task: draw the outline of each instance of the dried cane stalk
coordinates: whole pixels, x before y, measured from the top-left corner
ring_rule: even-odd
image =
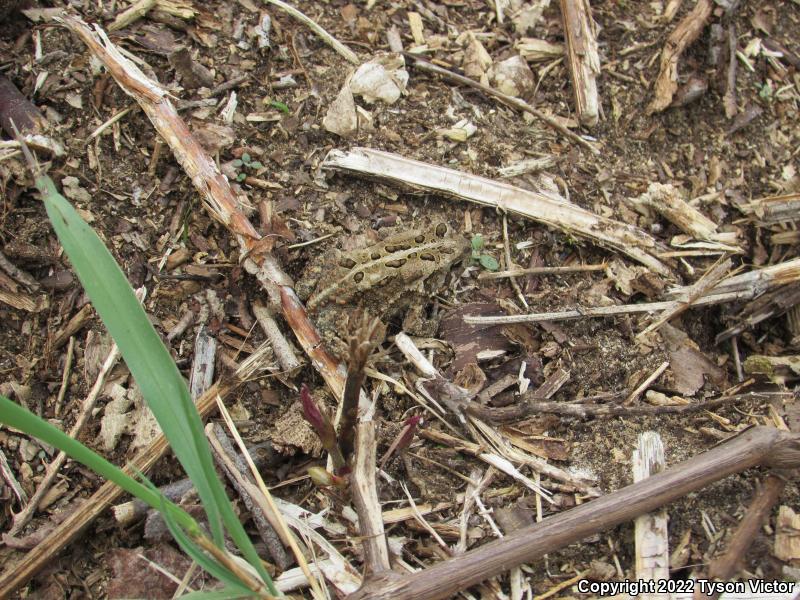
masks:
[[[344,390],[345,374],[343,366],[326,351],[314,326],[294,290],[291,278],[284,272],[274,256],[265,250],[265,242],[239,208],[239,202],[226,179],[190,132],[186,124],[179,116],[166,91],[150,80],[129,60],[123,56],[97,25],[93,31],[80,18],[65,15],[57,19],[80,38],[101,61],[122,88],[138,102],[160,135],[165,140],[203,198],[206,209],[230,231],[240,247],[240,258],[246,270],[256,278],[268,294],[271,301],[280,306],[286,319],[302,346],[336,398],[341,399]]]

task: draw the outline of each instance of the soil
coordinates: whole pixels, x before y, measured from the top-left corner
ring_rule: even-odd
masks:
[[[646,112],[665,39],[695,3],[684,3],[671,23],[660,18],[664,3],[593,2],[603,68],[599,81],[602,117],[591,131],[577,128],[570,74],[560,58],[531,63],[535,86],[524,99],[600,143],[596,156],[532,117],[517,112],[484,95],[407,66],[410,77],[406,94],[394,104],[356,102],[372,114],[373,128],[344,139],[325,130],[321,121],[353,68],[303,25],[275,7],[246,0],[233,3],[211,0],[195,4],[195,20],[141,18],[112,39],[147,63],[143,67],[182,101],[199,100],[209,88],[240,77],[232,123],[221,116],[232,91],[216,94],[213,105],[188,107],[180,113],[232,180],[239,172],[258,179],[239,186],[252,207],[270,206],[279,236],[273,251],[294,279],[319,255],[376,241],[394,228],[421,228],[443,219],[464,237],[484,236],[484,252],[504,264],[502,215],[487,207],[318,170],[328,150],[364,146],[498,180],[498,169],[529,158],[553,157],[544,175],[571,202],[601,215],[639,226],[667,244],[681,231],[659,215],[636,211],[631,202],[654,182],[673,185],[724,232],[736,232],[742,252],[733,256],[736,265],[749,269],[796,258],[798,244],[774,244],[770,237],[795,225],[766,226],[742,213],[740,205],[759,198],[800,192],[800,72],[800,3],[788,0],[740,4],[728,18],[720,1],[700,37],[678,60],[682,83],[694,76],[706,78],[709,89],[693,102],[653,114]],[[0,26],[0,71],[44,112],[67,153],[50,162],[49,174],[108,245],[134,287],[147,286],[146,310],[164,339],[187,312],[207,315],[206,328],[221,340],[217,373],[228,373],[243,339],[254,349],[266,339],[248,309],[265,294],[239,265],[237,243],[204,209],[198,194],[140,109],[92,60],[82,43],[59,25],[37,23],[14,11]],[[31,311],[0,303],[0,391],[69,431],[108,348],[103,326],[94,314],[74,335],[74,354],[63,399],[58,401],[69,345],[53,342],[87,300],[16,157],[0,162],[0,248],[9,261],[41,283],[47,307]],[[674,362],[649,389],[697,402],[715,397],[738,381],[732,344],[715,344],[715,336],[736,320],[741,303],[686,311],[670,323],[687,335],[695,353],[722,370],[722,379],[710,376],[693,392],[678,393],[681,369],[658,334],[639,344],[634,337],[649,321],[639,316],[576,320],[475,333],[473,339],[503,351],[477,363],[488,385],[526,364],[532,387],[561,367],[571,376],[552,399],[564,403],[604,394],[623,399],[666,359]],[[591,477],[605,493],[631,483],[631,453],[641,432],[654,430],[662,436],[668,465],[677,464],[751,424],[774,424],[787,407],[750,402],[692,414],[579,419],[536,414],[510,426],[542,444],[542,454],[562,468]],[[423,56],[453,70],[465,69],[465,32],[474,32],[495,62],[511,56],[523,36],[563,43],[559,3],[551,3],[531,28],[518,30],[509,15],[498,25],[493,4],[468,0],[349,4],[344,0],[316,3],[302,0],[295,5],[366,61],[387,49],[386,33],[396,26],[407,48],[414,45],[407,14],[421,12],[428,49]],[[141,548],[174,567],[180,579],[186,567],[169,542],[148,539],[141,521],[120,529],[107,510],[80,539],[57,555],[15,598],[117,598],[127,574],[120,551]],[[700,576],[736,526],[766,472],[755,469],[723,480],[668,506],[671,550],[689,533],[688,551],[672,562],[673,579]],[[398,482],[406,482],[418,504],[452,501],[474,469],[483,475],[487,465],[465,453],[417,438],[403,456],[385,467],[396,483],[378,483],[384,510],[408,505]],[[523,570],[534,594],[541,594],[580,572],[615,581],[634,577],[633,526],[629,523],[553,554]],[[293,376],[269,374],[241,386],[226,399],[248,444],[272,441],[304,382],[332,407],[319,376],[308,363]],[[532,313],[660,299],[657,293],[625,289],[611,270],[518,278]],[[343,497],[321,491],[302,475],[310,464],[324,464],[317,444],[283,444],[280,463],[262,472],[278,495],[345,525],[348,534],[333,541],[357,568],[363,563],[356,528],[342,516]],[[573,235],[509,214],[508,235],[513,266],[562,266],[630,260]],[[0,548],[0,562],[11,571],[41,529],[59,521],[103,482],[80,464],[68,460],[57,478],[57,490],[24,530]],[[475,262],[454,268],[432,311],[459,317],[467,304],[490,303],[498,314],[520,300],[507,279],[477,279],[483,268]],[[0,446],[15,477],[30,496],[55,452],[3,427]],[[750,328],[737,338],[740,358],[797,354],[796,334],[782,315]],[[418,405],[397,387],[369,377],[366,392],[380,396],[378,457],[383,455]],[[131,428],[109,444],[101,434],[101,420],[111,400],[107,387],[79,439],[117,464],[124,464],[147,439]],[[787,579],[798,565],[778,558],[772,548],[777,507],[742,562],[741,576]],[[737,116],[728,119],[722,102],[728,62],[712,63],[712,24],[735,27],[739,59],[736,77]],[[442,558],[430,534],[411,519],[390,526],[390,535],[404,538],[404,561],[420,567]],[[537,516],[532,491],[497,472],[483,495],[487,508],[519,508]],[[391,343],[403,319],[387,322],[388,338],[373,360],[373,368],[414,390],[415,371]],[[437,367],[457,381],[462,377],[456,331],[442,325],[438,342],[424,341]],[[671,259],[681,284],[694,283],[718,258],[709,254]],[[461,503],[425,517],[450,544],[457,542]],[[180,44],[211,74],[206,88],[199,88],[169,54]],[[167,344],[188,377],[198,320]],[[70,6],[86,20],[108,25],[116,14],[97,11],[114,3],[54,1],[46,6]],[[20,505],[6,481],[0,482],[0,531],[7,531]],[[180,465],[167,457],[149,473],[156,486],[181,479]],[[470,548],[494,538],[485,520],[474,514],[469,521]],[[476,126],[475,134],[459,143],[441,134],[465,118]],[[149,597],[170,597],[176,587],[162,577],[138,592]],[[254,31],[263,13],[271,16],[270,48],[259,48]],[[540,516],[556,514],[581,500],[565,491]],[[757,39],[774,41],[788,51],[782,58],[753,50]],[[547,185],[539,172],[509,179],[523,189]],[[756,376],[753,386],[793,386],[793,374],[783,381]],[[121,365],[110,378],[128,392],[134,387]],[[798,486],[791,481],[780,502],[798,507]],[[127,107],[130,111],[94,138],[92,132]],[[162,264],[164,257],[187,251],[187,262]],[[567,586],[555,598],[589,597]],[[282,89],[281,78],[291,75],[297,85]],[[232,162],[246,155],[261,168]],[[436,419],[426,419],[424,427],[441,428]],[[508,594],[508,576],[496,580]],[[495,402],[515,400],[508,391]]]

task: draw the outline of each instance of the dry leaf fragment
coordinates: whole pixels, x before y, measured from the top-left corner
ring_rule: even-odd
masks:
[[[405,93],[409,77],[408,73],[405,69],[405,59],[401,54],[393,53],[380,55],[358,67],[350,82],[350,89],[353,95],[362,96],[366,102],[371,103],[381,100],[388,104],[393,104]]]
[[[488,80],[487,73],[493,64],[493,60],[480,41],[475,36],[471,31],[467,36],[467,42],[464,54],[463,68],[465,75],[482,83],[488,85]]]
[[[495,88],[501,92],[514,97],[522,97],[526,95],[534,89],[535,83],[534,76],[526,61],[519,55],[515,55],[495,65],[493,71],[493,84]]]
[[[358,125],[358,117],[356,112],[356,108],[353,95],[348,81],[340,91],[337,97],[331,104],[323,120],[323,127],[328,131],[342,137],[350,137],[357,131]]]

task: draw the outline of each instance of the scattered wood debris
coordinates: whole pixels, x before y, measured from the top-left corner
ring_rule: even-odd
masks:
[[[229,486],[283,593],[356,598],[474,596],[504,598],[575,596],[578,582],[633,579],[796,577],[796,485],[800,324],[797,139],[798,74],[796,3],[669,0],[635,6],[579,0],[495,0],[481,5],[400,0],[389,8],[371,0],[319,10],[308,4],[167,0],[130,0],[112,5],[72,2],[70,12],[1,2],[0,124],[10,137],[12,119],[79,213],[104,239],[132,284],[150,290],[145,308],[190,384],[202,416],[219,408],[232,438],[213,422],[206,432]],[[152,475],[164,494],[195,512],[200,508],[188,482],[165,460],[166,442],[151,429],[125,365],[107,365],[112,347],[51,231],[20,158],[21,142],[0,139],[0,392],[85,441],[116,463]],[[214,582],[172,550],[164,519],[131,501],[115,507],[115,532],[92,523],[121,492],[34,439],[4,428],[0,432],[0,497],[7,501],[0,596],[163,595],[213,589]],[[631,484],[631,449],[643,429],[668,449],[658,472]],[[335,313],[300,299],[317,264]],[[305,418],[298,391],[303,388],[330,423],[327,444]],[[92,530],[92,553],[69,542]],[[733,472],[725,487],[690,494]],[[345,334],[334,347],[330,320]]]

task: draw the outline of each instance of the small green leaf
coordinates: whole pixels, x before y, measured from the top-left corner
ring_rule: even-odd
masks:
[[[244,153],[241,155],[241,159],[244,163],[249,165],[250,161],[251,163],[251,158],[249,154],[248,153]]]
[[[263,164],[261,162],[257,161],[252,161],[249,165],[250,168],[256,170],[263,168]]]
[[[236,168],[238,168],[242,167],[244,163],[243,160],[239,159],[236,159],[232,161],[232,166]]]
[[[493,271],[497,271],[499,268],[499,264],[495,258],[490,255],[486,254],[482,254],[479,258],[480,263],[486,270]]]
[[[269,103],[271,107],[275,108],[280,111],[285,113],[289,115],[290,111],[287,105],[281,102],[274,100],[273,100]]]
[[[244,181],[245,180],[247,176],[246,173],[239,173],[236,178],[236,181],[240,183]]]
[[[471,240],[471,244],[473,252],[480,252],[483,248],[485,243],[483,238],[481,234],[475,234]]]

